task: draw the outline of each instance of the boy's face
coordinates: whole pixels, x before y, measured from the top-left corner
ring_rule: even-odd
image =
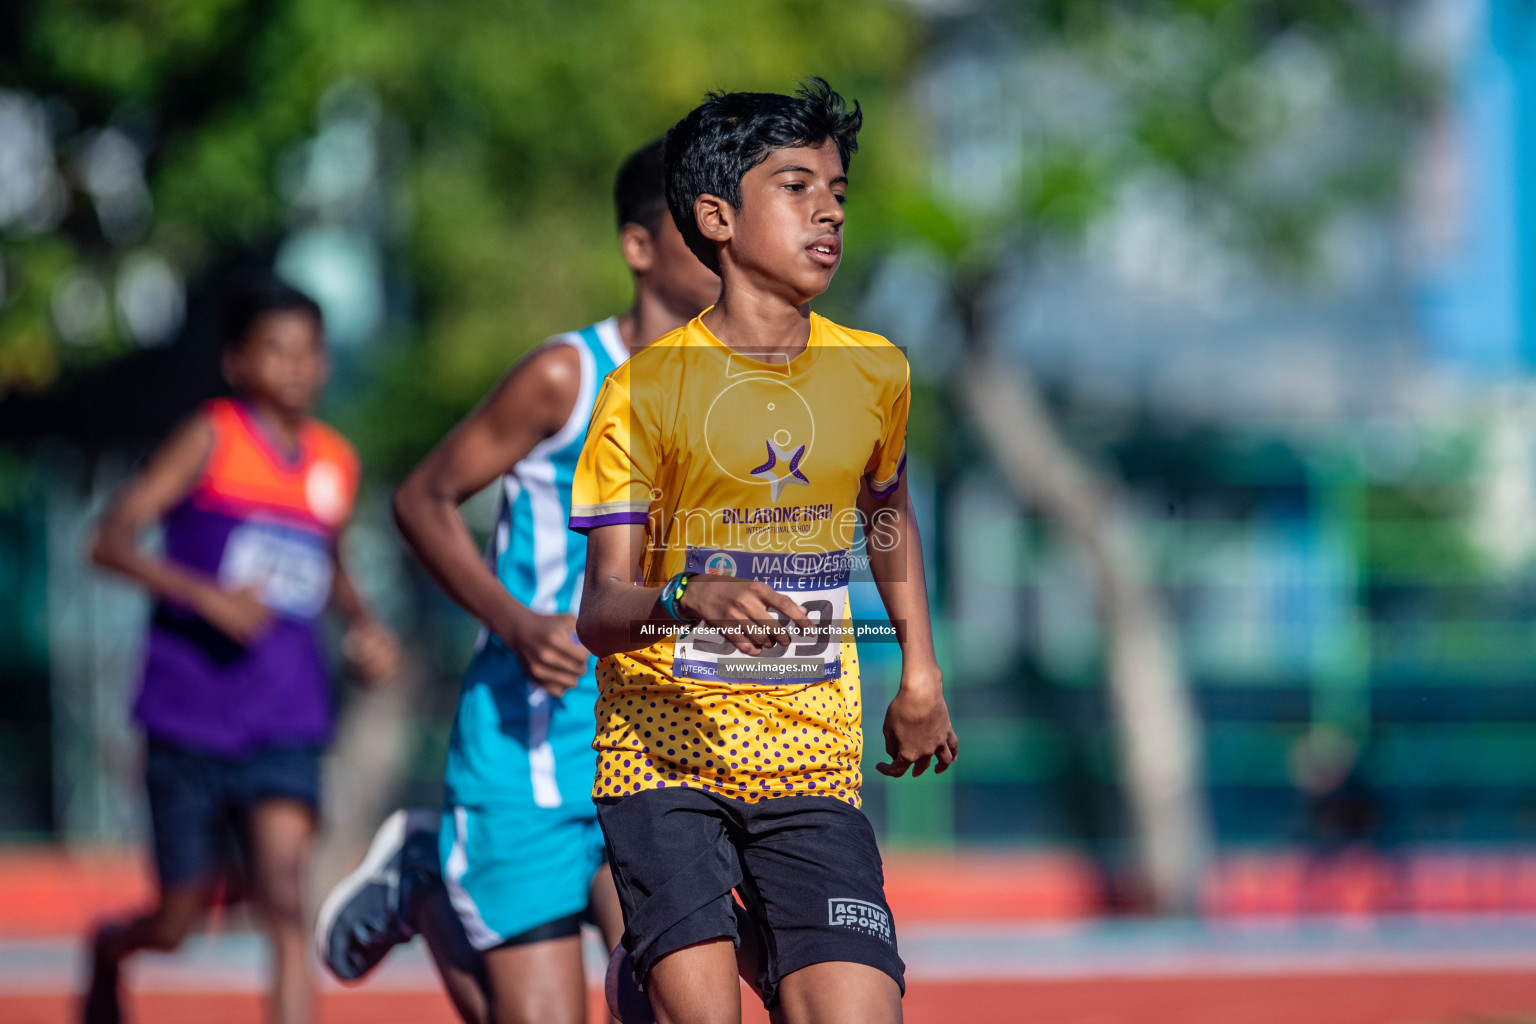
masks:
[[[840,262],[847,181],[837,145],[829,138],[818,146],[778,149],[746,173],[742,180],[740,209],[720,211],[730,219],[729,241],[722,252],[722,263],[767,289],[782,294],[797,306],[826,291]]]
[[[312,409],[326,381],[328,366],[319,324],[310,313],[296,310],[271,312],[261,316],[252,324],[242,345],[225,357],[225,375],[235,389],[259,403],[267,403],[290,415],[303,415]]]

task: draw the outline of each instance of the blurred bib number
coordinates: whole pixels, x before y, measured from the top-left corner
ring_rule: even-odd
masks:
[[[775,646],[753,657],[742,653],[720,629],[697,625],[679,633],[674,650],[673,675],[679,679],[694,679],[751,684],[804,684],[836,679],[841,675],[841,638],[821,632],[787,646]],[[850,553],[846,550],[821,553],[770,553],[689,547],[686,571],[758,580],[802,606],[815,627],[833,626],[842,622],[847,602]],[[788,621],[775,610],[773,617],[781,623]]]
[[[227,540],[219,572],[219,583],[227,589],[254,588],[263,604],[276,613],[298,618],[314,618],[323,611],[330,597],[333,571],[330,547],[324,539],[306,532],[264,523],[246,523],[234,529]]]

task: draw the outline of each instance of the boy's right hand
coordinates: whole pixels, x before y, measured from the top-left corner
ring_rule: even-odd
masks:
[[[499,637],[518,658],[528,678],[558,698],[576,685],[587,668],[589,652],[575,640],[576,617],[571,614],[544,615],[530,612],[512,627],[497,631]]]
[[[247,586],[234,590],[226,590],[216,586],[208,586],[201,591],[195,609],[199,616],[231,639],[242,645],[248,645],[263,632],[270,618],[270,612],[262,603],[255,588]]]
[[[761,582],[734,577],[700,574],[689,580],[676,606],[684,615],[725,631],[722,636],[744,654],[757,656],[766,648],[794,644],[798,639],[790,633],[786,621],[808,631],[813,625],[803,607]],[[747,625],[761,628],[763,632],[748,633],[742,628]],[[784,618],[774,615],[775,610]]]

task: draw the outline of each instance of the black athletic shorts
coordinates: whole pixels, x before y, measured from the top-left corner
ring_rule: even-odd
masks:
[[[146,779],[157,874],[162,888],[211,878],[218,873],[226,859],[231,837],[244,844],[250,808],[263,800],[279,798],[298,801],[318,813],[321,751],[315,746],[277,746],[240,758],[214,756],[151,739],[146,752]]]
[[[656,961],[680,948],[724,936],[740,943],[731,892],[735,888],[754,923],[764,955],[757,980],[767,1008],[775,1007],[780,979],[816,962],[847,961],[870,965],[888,974],[904,989],[904,966],[898,955],[892,916],[884,898],[882,863],[871,826],[861,812],[836,798],[816,796],[773,798],[750,804],[694,788],[669,788],[596,801],[626,925],[625,941],[642,984]]]

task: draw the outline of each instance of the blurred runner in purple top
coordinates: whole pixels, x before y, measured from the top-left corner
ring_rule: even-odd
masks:
[[[313,1018],[313,998],[303,897],[318,808],[319,758],[332,726],[330,683],[318,628],[325,609],[333,603],[350,623],[343,648],[365,682],[388,677],[398,661],[398,644],[361,601],[338,557],[338,537],[350,515],[358,481],[358,458],[343,437],[309,416],[327,373],[320,309],[310,298],[272,279],[251,286],[235,305],[223,369],[237,397],[208,402],[162,446],[105,512],[92,548],[92,561],[141,585],[156,598],[135,714],[147,734],[146,778],[161,899],[149,914],[100,927],[94,939],[91,984],[81,1011],[87,1024],[120,1022],[120,962],[138,949],[170,950],[178,946],[212,896],[230,834],[242,845],[253,897],[274,946],[271,1018],[277,1024],[303,1024]],[[163,557],[140,548],[140,534],[158,520],[164,527]]]
[[[136,715],[150,738],[203,752],[239,758],[275,744],[322,745],[332,725],[330,685],[318,629],[331,592],[338,529],[348,513],[357,476],[357,460],[346,440],[313,419],[300,425],[287,452],[260,420],[257,409],[240,399],[207,402],[198,415],[211,437],[210,451],[193,489],[163,517],[165,561],[232,591],[250,591],[266,613],[264,627],[244,644],[199,614],[196,605],[170,595],[159,600],[152,621]]]

